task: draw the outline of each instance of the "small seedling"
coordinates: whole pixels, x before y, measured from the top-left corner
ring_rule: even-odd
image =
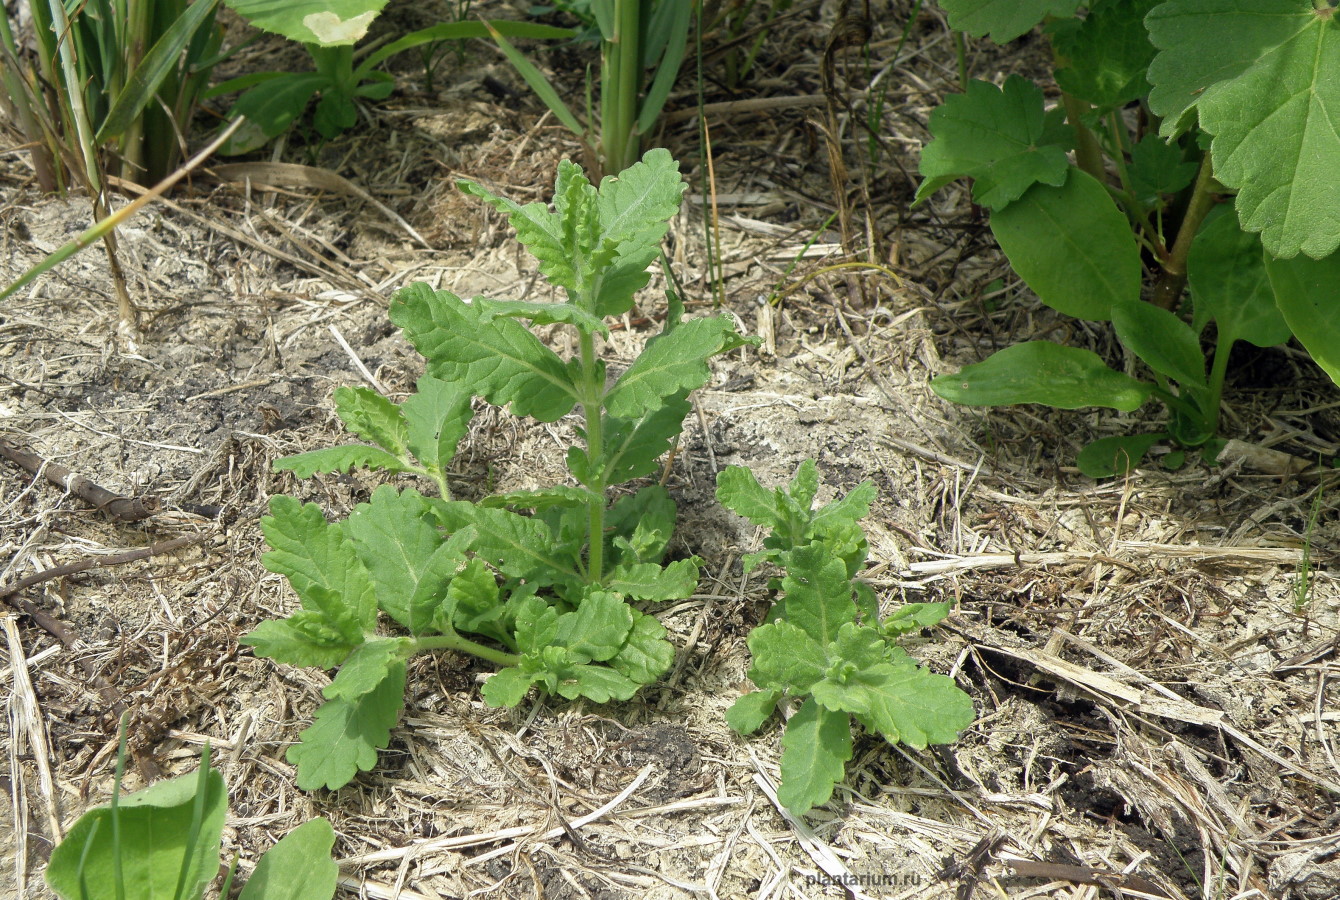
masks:
[[[871,482],[864,482],[845,497],[818,509],[812,507],[819,486],[815,463],[807,459],[789,486],[768,492],[745,467],[731,467],[719,474],[717,496],[722,504],[769,531],[762,552],[745,558],[746,570],[766,561],[780,566],[786,574],[775,584],[782,594],[764,624],[754,629],[747,641],[754,661],[748,675],[759,689],[738,699],[726,715],[730,725],[743,735],[757,731],[782,704],[800,703],[785,725],[778,797],[787,808],[800,815],[829,800],[852,754],[852,716],[869,731],[921,750],[931,743],[951,743],[973,720],[972,700],[948,677],[929,673],[896,644],[899,636],[936,624],[950,612],[950,603],[911,603],[882,618],[874,591],[857,577],[866,560],[868,544],[858,521],[867,515],[875,492]]]
[[[667,671],[674,653],[658,620],[629,604],[687,598],[699,580],[697,558],[664,561],[675,524],[676,505],[663,488],[652,484],[613,499],[612,487],[652,474],[681,431],[690,393],[709,378],[708,358],[748,343],[724,316],[681,321],[675,316],[612,384],[595,347],[605,317],[625,314],[644,285],[684,189],[677,164],[666,150],[652,150],[636,165],[594,187],[571,161],[559,165],[552,211],[542,202],[521,206],[465,181],[459,187],[505,212],[551,284],[566,291],[567,302],[469,300],[418,283],[398,292],[389,314],[429,362],[416,394],[398,405],[363,387],[337,391],[337,413],[350,429],[369,442],[317,451],[278,461],[275,467],[304,477],[361,466],[423,477],[439,496],[382,485],[342,523],[328,523],[318,506],[276,496],[262,526],[271,548],[263,562],[288,578],[303,607],[287,620],[262,622],[245,640],[257,654],[290,664],[340,667],[315,721],[289,753],[303,788],[340,787],[374,764],[400,714],[409,656],[438,648],[470,653],[502,667],[483,687],[484,700],[495,706],[516,706],[533,685],[568,699],[625,700]],[[548,423],[581,409],[580,443],[565,454],[575,484],[489,496],[477,503],[451,499],[449,465],[472,414],[472,396]],[[576,357],[562,360],[517,319],[572,327],[579,337]],[[398,636],[378,632],[379,610],[404,629]]]

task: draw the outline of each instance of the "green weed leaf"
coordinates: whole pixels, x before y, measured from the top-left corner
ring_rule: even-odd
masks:
[[[747,641],[753,661],[749,673],[750,679],[761,688],[794,694],[804,694],[823,677],[828,662],[824,647],[801,628],[782,619],[754,628]]]
[[[481,506],[487,507],[544,510],[554,508],[585,507],[594,501],[603,502],[603,500],[587,489],[563,485],[536,490],[522,490],[492,495],[479,501]]]
[[[1111,316],[1119,341],[1156,372],[1171,378],[1183,386],[1206,389],[1205,358],[1196,332],[1173,313],[1142,301],[1116,304],[1112,307]]]
[[[318,473],[345,473],[356,467],[372,468],[392,472],[406,471],[406,467],[400,459],[379,448],[361,444],[352,444],[306,452],[275,460],[272,465],[274,471],[292,471],[298,478],[308,478]]]
[[[416,347],[429,361],[429,374],[444,381],[469,385],[472,391],[495,405],[511,404],[512,413],[519,416],[531,415],[542,421],[554,421],[571,410],[577,398],[567,366],[523,326],[507,318],[496,318],[484,325],[480,320],[480,311],[450,292],[433,290],[421,282],[398,291],[389,310],[392,320],[404,330]]]
[[[319,507],[314,504],[301,504],[292,497],[276,496],[271,499],[270,516],[262,518],[261,526],[271,551],[263,555],[262,562],[271,571],[285,575],[302,602],[303,609],[321,614],[323,621],[353,643],[361,642],[363,634],[374,630],[376,615],[376,597],[368,573],[341,527],[327,523]]]
[[[609,334],[607,326],[598,318],[570,303],[489,300],[477,297],[471,302],[481,310],[480,320],[482,324],[487,324],[497,317],[529,319],[533,325],[540,326],[557,323],[570,324],[587,333]]]
[[[428,503],[417,491],[410,489],[401,492],[388,484],[376,489],[368,503],[360,504],[354,509],[345,526],[374,585],[383,611],[417,635],[430,627],[436,602],[445,595],[449,581],[465,562],[465,548],[460,541],[448,543],[437,528]]]
[[[329,46],[352,44],[363,37],[368,27],[386,4],[387,0],[286,0],[279,2],[272,0],[226,0],[226,3],[255,27],[282,35],[292,41]]]
[[[608,262],[602,268],[594,302],[596,313],[602,316],[620,315],[630,309],[634,295],[649,281],[648,266],[656,259],[670,219],[678,213],[683,193],[687,185],[680,176],[678,163],[664,148],[654,148],[646,153],[643,159],[616,176],[602,179],[596,203],[603,251]]]
[[[408,429],[399,407],[375,391],[362,387],[342,387],[337,389],[334,396],[337,414],[348,429],[397,457],[403,458],[406,454]]]
[[[1184,158],[1184,151],[1178,144],[1167,142],[1154,133],[1150,133],[1132,147],[1128,169],[1132,190],[1139,201],[1148,205],[1161,204],[1164,196],[1176,194],[1190,185],[1196,176],[1197,168],[1196,162]]]
[[[581,656],[586,661],[605,661],[614,657],[622,647],[633,625],[633,610],[618,594],[594,589],[586,594],[575,611],[561,615],[557,618],[554,642]]]
[[[606,407],[610,414],[619,418],[635,420],[662,406],[667,398],[676,397],[703,385],[710,377],[707,359],[751,342],[737,333],[732,322],[724,317],[711,317],[685,322],[669,332],[660,334],[648,341],[642,353],[619,379],[606,397]]]
[[[960,732],[972,724],[974,713],[971,698],[956,686],[952,679],[912,665],[883,664],[862,671],[859,676],[870,704],[870,711],[857,716],[866,727],[881,734],[892,743],[901,742],[916,749],[923,749],[929,744],[953,743]]]
[[[610,571],[606,584],[610,590],[634,599],[655,602],[661,602],[686,598],[692,594],[698,583],[700,561],[696,558],[673,561],[664,567],[654,563],[641,563],[621,564]]]
[[[991,39],[998,44],[1004,44],[1024,34],[1048,17],[1070,18],[1081,4],[1081,0],[941,0],[940,4],[948,14],[951,27],[978,38],[990,32]]]
[[[1022,196],[1035,182],[1059,187],[1065,182],[1070,166],[1067,155],[1073,144],[1073,131],[1065,124],[1063,110],[1044,111],[1042,91],[1033,82],[1012,74],[1000,89],[986,81],[969,81],[966,94],[949,95],[930,115],[930,129],[934,139],[922,151],[919,170],[924,179],[913,203],[920,203],[942,186],[961,177],[974,178],[973,200],[996,211]]]
[[[829,800],[835,786],[844,776],[845,763],[852,757],[852,740],[850,723],[847,714],[826,710],[813,699],[807,699],[787,723],[782,742],[781,772],[782,782],[778,791],[778,798],[789,810],[801,814]]]
[[[496,708],[517,706],[525,697],[534,683],[538,678],[538,674],[526,672],[515,666],[501,669],[486,681],[481,690],[481,695],[488,705]]]
[[[315,611],[301,610],[282,620],[268,620],[260,622],[256,628],[240,640],[241,644],[250,646],[256,656],[298,666],[317,666],[328,670],[341,663],[364,638],[360,632],[352,639],[339,629],[328,624],[323,614]]]
[[[201,773],[190,773],[162,782],[118,799],[118,833],[115,838],[110,805],[102,805],[84,813],[52,852],[45,876],[48,885],[64,900],[118,900],[118,876],[131,892],[128,896],[174,898],[185,862],[186,868],[181,894],[190,898],[202,897],[208,883],[217,875],[222,831],[227,811],[227,792],[220,773],[211,768],[203,778],[203,817],[194,829],[196,800],[202,788]]]
[[[807,546],[793,548],[786,557],[787,572],[781,584],[785,596],[777,603],[778,615],[802,629],[822,646],[834,640],[843,624],[852,622],[857,612],[845,562],[823,543],[816,540]]]
[[[1150,107],[1164,119],[1162,133],[1177,134],[1189,127],[1194,110],[1203,129],[1214,137],[1211,146],[1215,178],[1239,192],[1235,203],[1244,229],[1261,233],[1266,252],[1285,259],[1301,253],[1320,260],[1340,248],[1340,184],[1333,176],[1340,162],[1340,81],[1340,23],[1332,7],[1307,0],[1172,0],[1153,9],[1146,20],[1152,42],[1161,50],[1150,68]]]
[[[641,418],[633,420],[608,416],[605,423],[606,435],[604,466],[607,483],[622,483],[651,474],[658,469],[662,457],[671,450],[683,428],[683,423],[691,408],[686,391],[663,399],[663,405],[646,411]],[[574,447],[569,456],[569,469],[582,483],[589,483],[593,474],[593,468],[584,450]]]
[[[1108,319],[1110,308],[1116,303],[1137,301],[1140,295],[1141,266],[1138,247],[1127,220],[1103,186],[1087,174],[1073,167],[1062,186],[1034,185],[1020,199],[991,215],[991,229],[1014,269],[1045,304],[1058,311],[1077,318],[1102,321]]]
[[[386,677],[374,688],[353,701],[339,699],[327,701],[316,711],[314,723],[302,732],[300,743],[288,749],[287,760],[298,767],[297,786],[303,790],[314,790],[324,786],[334,791],[350,782],[359,771],[369,771],[376,763],[378,750],[386,747],[390,740],[390,730],[399,719],[405,687],[405,667],[402,662],[388,666]]]
[[[505,627],[505,608],[501,601],[496,576],[481,559],[474,558],[450,581],[445,602],[439,605],[434,622],[435,630],[445,633],[455,630],[487,635],[503,643],[510,643],[511,637],[510,630]]]
[[[1056,81],[1064,91],[1091,104],[1101,112],[1113,110],[1144,97],[1149,91],[1146,72],[1156,53],[1143,24],[1144,16],[1162,0],[1106,0],[1091,4],[1086,18],[1060,21],[1051,28],[1053,43],[1058,55],[1066,60],[1066,65],[1055,70]]]
[[[439,523],[451,533],[472,525],[478,532],[473,551],[507,576],[524,579],[539,586],[580,584],[582,580],[569,553],[570,548],[554,545],[548,526],[541,519],[523,516],[507,510],[476,506],[465,501],[435,502],[430,506]]]
[[[1214,319],[1217,329],[1217,340],[1225,353],[1235,341],[1245,340],[1261,348],[1288,342],[1291,332],[1275,299],[1258,235],[1243,231],[1231,209],[1223,207],[1207,218],[1193,242],[1187,261],[1187,273],[1198,332],[1206,320]]]
[[[884,618],[881,624],[881,630],[888,636],[898,636],[934,626],[947,617],[952,609],[952,602],[938,602],[936,603],[912,603],[904,604]]]
[[[729,726],[738,733],[745,735],[751,734],[756,731],[775,713],[777,705],[782,696],[781,692],[760,690],[741,695],[726,712],[725,717]]]
[[[516,231],[518,239],[540,263],[540,272],[553,284],[575,292],[579,289],[578,276],[568,252],[560,217],[550,211],[544,203],[535,202],[522,206],[509,199],[494,195],[475,183],[467,181],[458,181],[457,186],[464,193],[484,200],[509,217],[509,222]]]
[[[1077,456],[1076,465],[1086,477],[1097,478],[1126,475],[1137,467],[1151,448],[1160,441],[1170,437],[1166,432],[1111,436],[1094,441],[1084,447]]]
[[[666,628],[654,617],[634,610],[634,620],[625,642],[615,657],[609,660],[610,667],[638,684],[651,684],[667,673],[674,659],[674,648],[666,638]]]
[[[412,648],[411,643],[404,639],[372,639],[356,647],[341,667],[334,681],[323,690],[323,695],[329,700],[342,700],[353,703],[374,690],[388,677],[393,666],[402,665]]]
[[[1152,386],[1111,369],[1093,351],[1042,341],[1030,341],[1007,347],[979,363],[969,365],[956,374],[939,376],[931,380],[931,387],[938,395],[953,402],[977,406],[997,406],[1030,403],[1038,403],[1064,409],[1099,406],[1130,412],[1140,407],[1152,393]]]
[[[337,888],[338,866],[330,856],[336,834],[327,819],[318,816],[292,830],[263,855],[239,896],[239,900],[330,900]]]
[[[293,122],[304,113],[312,98],[320,91],[330,86],[329,78],[318,73],[274,73],[273,77],[247,91],[238,98],[229,113],[229,122],[243,116],[247,121],[221,145],[219,151],[223,155],[237,155],[254,151],[289,129]]]
[[[418,380],[415,393],[399,406],[406,425],[405,444],[420,464],[432,470],[442,471],[453,458],[460,440],[467,434],[473,413],[469,388],[426,375]]]
[[[636,693],[640,685],[617,671],[608,667],[592,665],[578,665],[564,671],[550,687],[555,692],[568,699],[585,697],[597,703],[606,703],[613,699],[628,700]]]
[[[1340,283],[1340,253],[1321,260],[1314,260],[1302,256],[1287,260],[1266,258],[1266,267],[1278,306],[1293,332],[1315,361],[1335,382],[1340,383],[1340,318],[1337,314],[1336,285]]]

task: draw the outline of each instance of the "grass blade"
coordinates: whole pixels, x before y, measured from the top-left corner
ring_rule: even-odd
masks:
[[[589,140],[587,128],[583,126],[559,96],[556,90],[539,69],[509,43],[503,35],[485,19],[483,23],[500,49],[527,84],[563,124],[575,134]]]

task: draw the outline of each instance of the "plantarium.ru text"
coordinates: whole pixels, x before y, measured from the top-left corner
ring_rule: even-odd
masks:
[[[663,562],[675,523],[676,506],[662,487],[650,485],[611,501],[611,487],[652,473],[677,438],[690,407],[687,396],[709,378],[708,358],[747,343],[724,316],[681,321],[674,303],[664,329],[612,385],[595,347],[605,317],[623,315],[643,286],[684,188],[675,160],[659,148],[596,189],[570,161],[559,164],[552,209],[539,202],[521,206],[464,181],[460,187],[505,212],[547,280],[568,295],[562,303],[470,300],[417,283],[397,293],[389,314],[429,362],[415,394],[398,405],[365,388],[342,388],[336,393],[337,413],[350,429],[369,442],[300,454],[275,464],[302,477],[363,466],[423,477],[439,496],[383,485],[344,522],[328,523],[318,506],[279,495],[262,525],[271,549],[263,562],[288,578],[303,607],[286,620],[264,622],[243,640],[259,655],[291,664],[340,668],[312,725],[289,752],[303,789],[341,786],[374,764],[400,714],[409,655],[443,648],[470,653],[503,667],[484,685],[483,697],[494,706],[516,706],[534,684],[566,698],[625,699],[666,672],[674,655],[660,622],[629,604],[687,598],[698,582],[697,558]],[[581,407],[581,445],[569,448],[565,461],[577,484],[490,496],[477,503],[451,499],[449,465],[471,417],[473,396],[547,423]],[[578,354],[564,361],[517,319],[540,325],[562,323],[578,332]],[[401,626],[398,636],[378,632],[379,610]]]

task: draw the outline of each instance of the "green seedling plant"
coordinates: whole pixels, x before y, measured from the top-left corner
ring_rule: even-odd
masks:
[[[111,803],[84,812],[52,852],[45,881],[61,900],[136,900],[149,897],[165,900],[200,900],[218,874],[222,833],[227,813],[227,791],[220,773],[210,765],[210,747],[205,747],[198,772],[178,776],[123,797],[120,793],[125,765],[126,736],[123,724]],[[336,834],[325,818],[315,818],[294,829],[261,857],[238,900],[330,900],[336,889],[338,869],[330,854]],[[219,896],[228,898],[236,864],[236,858],[227,871]]]
[[[281,4],[268,0],[225,0],[226,4],[257,27],[302,43],[314,62],[313,72],[256,72],[213,86],[207,96],[220,96],[242,91],[229,113],[229,119],[245,118],[246,122],[220,149],[230,155],[253,151],[286,132],[318,97],[312,123],[320,137],[331,140],[356,125],[359,100],[383,100],[395,89],[394,76],[377,68],[390,57],[410,49],[475,38],[486,38],[495,32],[516,38],[561,39],[572,37],[572,30],[524,22],[448,22],[416,31],[364,53],[356,53],[355,44],[364,37],[387,0],[305,0]]]
[[[768,491],[747,468],[731,467],[719,474],[717,496],[721,503],[769,532],[762,552],[745,557],[747,571],[767,561],[785,572],[773,585],[781,593],[766,622],[753,630],[747,641],[753,660],[748,676],[759,689],[740,697],[726,714],[729,724],[742,735],[755,732],[780,708],[795,708],[785,725],[778,798],[791,811],[801,815],[829,800],[853,752],[851,718],[888,741],[922,749],[932,743],[950,743],[974,721],[972,699],[949,678],[926,671],[897,643],[898,637],[936,624],[949,614],[950,603],[909,603],[882,617],[874,590],[859,578],[869,547],[859,521],[867,515],[876,490],[866,481],[842,498],[815,510],[819,481],[814,461],[806,460],[788,486]]]
[[[1112,323],[1122,344],[1149,367],[1149,377],[1138,382],[1108,368],[1093,354],[1041,341],[1009,347],[984,362],[932,382],[946,399],[977,405],[1041,403],[1063,408],[1105,406],[1129,412],[1154,397],[1169,408],[1168,426],[1155,433],[1111,438],[1083,451],[1080,468],[1093,475],[1126,471],[1160,440],[1173,444],[1165,461],[1175,465],[1191,450],[1213,459],[1230,348],[1239,339],[1266,347],[1296,336],[1331,377],[1340,380],[1340,335],[1333,286],[1340,281],[1340,219],[1334,215],[1340,189],[1325,173],[1340,165],[1340,133],[1330,125],[1340,111],[1340,85],[1333,76],[1340,53],[1340,24],[1334,4],[1323,0],[1050,0],[1011,5],[942,0],[952,27],[1004,43],[1046,21],[1062,103],[1048,110],[1039,85],[1015,75],[996,85],[974,80],[932,113],[917,203],[958,178],[972,178],[972,199],[990,212],[990,228],[1016,273],[1045,304],[1074,318]],[[1189,285],[1191,310],[1182,300]]]
[[[415,394],[398,405],[365,388],[341,388],[336,394],[337,414],[351,430],[370,443],[319,450],[278,461],[275,467],[303,477],[360,466],[421,478],[437,496],[383,484],[343,522],[329,523],[317,505],[278,495],[261,525],[271,549],[263,563],[288,578],[303,607],[288,619],[263,622],[243,640],[259,655],[297,665],[339,668],[312,725],[288,754],[303,789],[338,788],[374,764],[401,712],[408,657],[424,651],[449,650],[471,654],[500,667],[483,686],[483,698],[493,706],[516,706],[533,686],[567,699],[624,700],[668,670],[674,653],[658,620],[631,605],[689,597],[698,582],[698,558],[664,561],[675,524],[675,504],[662,486],[615,493],[614,487],[651,474],[677,438],[690,407],[687,394],[709,379],[708,359],[748,342],[724,316],[681,321],[676,310],[628,368],[613,382],[596,348],[608,317],[625,314],[644,285],[685,187],[675,162],[665,150],[652,150],[639,163],[594,187],[571,161],[559,165],[551,209],[539,201],[522,206],[466,181],[459,187],[504,212],[546,279],[566,294],[566,302],[470,299],[417,283],[397,293],[389,313],[428,362]],[[580,442],[565,454],[574,484],[493,495],[476,502],[453,499],[449,466],[471,417],[472,397],[548,423],[581,409]],[[563,360],[522,322],[535,326],[560,324],[577,332],[577,353]],[[379,610],[400,627],[396,634],[379,631]]]
[[[491,26],[493,39],[523,79],[562,124],[587,143],[598,166],[605,172],[619,172],[638,159],[644,138],[652,132],[677,78],[685,53],[694,4],[677,0],[591,0],[586,7],[599,28],[601,53],[598,117],[589,108],[582,114],[573,110],[533,62],[511,45],[503,31]],[[589,83],[586,91],[588,108],[592,91]]]

